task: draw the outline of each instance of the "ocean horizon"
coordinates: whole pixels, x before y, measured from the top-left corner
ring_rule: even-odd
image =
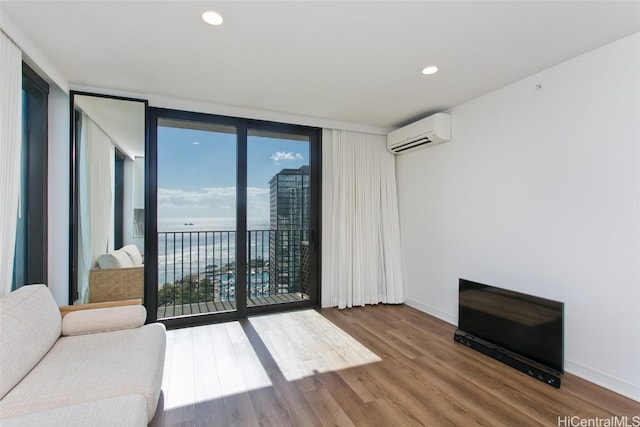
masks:
[[[180,232],[203,231],[236,231],[236,221],[235,217],[185,217],[183,218],[158,218],[158,232]],[[270,220],[262,218],[258,219],[252,218],[247,218],[247,230],[268,230],[270,227]]]

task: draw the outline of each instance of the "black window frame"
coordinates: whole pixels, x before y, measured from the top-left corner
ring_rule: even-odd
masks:
[[[147,126],[149,134],[147,141],[145,164],[146,175],[145,182],[145,287],[144,299],[147,310],[147,322],[161,321],[169,329],[193,326],[242,319],[250,315],[319,307],[321,299],[321,273],[322,179],[322,128],[278,122],[153,107],[148,107]],[[164,319],[157,319],[158,248],[157,233],[157,124],[162,119],[202,122],[220,125],[227,125],[236,127],[237,142],[236,197],[236,248],[246,248],[247,225],[246,221],[247,207],[247,149],[248,133],[252,131],[261,131],[291,135],[304,135],[309,138],[310,156],[311,203],[315,208],[310,214],[310,249],[313,253],[310,257],[310,280],[314,283],[309,294],[310,300],[290,303],[247,307],[246,302],[246,290],[245,275],[237,274],[236,300],[245,301],[237,306],[237,310],[232,312],[212,313]],[[238,250],[236,256],[237,271],[245,271],[248,261],[246,251]]]
[[[22,66],[22,79],[23,101],[22,110],[23,119],[22,128],[22,156],[21,181],[25,184],[21,196],[21,214],[25,218],[21,232],[22,236],[16,235],[16,243],[21,239],[21,244],[16,246],[12,289],[28,284],[41,283],[46,284],[48,271],[48,210],[48,106],[49,84],[23,61]],[[19,275],[15,268],[23,269]],[[22,277],[21,283],[17,282],[17,277]]]

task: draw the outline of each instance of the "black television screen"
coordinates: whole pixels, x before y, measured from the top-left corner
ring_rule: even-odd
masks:
[[[491,343],[559,372],[563,372],[563,321],[564,307],[563,303],[461,279],[459,279],[459,304],[458,329],[463,332]]]

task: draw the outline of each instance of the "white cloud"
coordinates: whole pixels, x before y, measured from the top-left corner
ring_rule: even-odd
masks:
[[[158,188],[158,212],[160,218],[182,218],[205,217],[231,217],[235,216],[236,196],[236,187],[214,187],[193,190]],[[269,188],[247,187],[247,194],[250,216],[269,219]]]
[[[275,162],[278,162],[282,160],[302,160],[303,156],[299,153],[287,152],[277,152],[273,154],[272,154],[270,158]]]
[[[228,206],[235,206],[235,187],[222,187],[218,188],[203,188],[196,190],[158,188],[158,208],[160,217],[214,216],[233,216],[233,210]]]
[[[247,187],[247,197],[249,198],[254,197],[258,197],[266,195],[269,195],[271,189],[267,188],[251,187]]]

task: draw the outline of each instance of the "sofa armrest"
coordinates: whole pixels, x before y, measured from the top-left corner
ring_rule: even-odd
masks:
[[[101,308],[106,308],[123,306],[132,305],[142,305],[142,299],[129,299],[127,300],[113,301],[105,302],[93,303],[74,305],[60,306],[59,309],[63,319],[69,313],[77,311],[94,309]]]
[[[96,308],[88,308],[70,311],[66,313],[62,319],[62,336],[68,336],[86,334],[136,328],[144,325],[147,313],[145,307],[138,303],[134,305],[124,305]]]

